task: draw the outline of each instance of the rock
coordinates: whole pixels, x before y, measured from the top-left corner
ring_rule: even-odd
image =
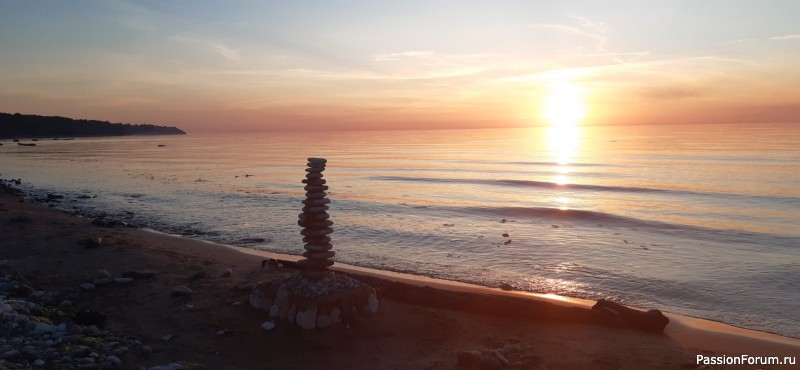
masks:
[[[94,325],[99,326],[103,326],[107,320],[107,316],[103,313],[98,311],[92,310],[82,310],[75,314],[73,319],[77,324],[87,326]]]
[[[57,327],[54,325],[43,323],[38,323],[34,326],[33,330],[39,332],[43,332],[50,333],[55,332]]]
[[[44,367],[46,363],[43,359],[37,359],[31,364],[35,367]]]
[[[122,362],[118,357],[113,355],[108,355],[110,356],[106,356],[106,360],[107,360],[113,364],[115,366],[119,366],[123,363]]]
[[[331,311],[330,316],[333,324],[336,324],[341,323],[341,316],[342,312],[340,308],[338,307],[334,307]]]
[[[121,277],[127,278],[140,279],[152,278],[156,276],[156,273],[151,271],[128,271],[121,274]]]
[[[165,342],[169,342],[174,336],[172,334],[168,334],[161,337],[161,340]]]
[[[201,270],[194,273],[187,278],[190,281],[196,280],[203,279],[208,277],[208,274],[204,271]]]
[[[59,307],[64,308],[72,307],[73,306],[73,302],[69,300],[64,300],[59,303]]]
[[[82,283],[78,286],[82,291],[86,291],[86,292],[90,291],[94,291],[96,288],[96,286],[94,284],[86,282],[87,283]]]
[[[147,370],[181,370],[185,368],[180,364],[178,363],[172,363],[170,364],[157,366],[148,368]]]
[[[368,304],[369,312],[373,314],[378,312],[380,304],[376,294],[377,293],[373,292],[369,294],[368,299]]]
[[[275,318],[281,317],[280,316],[280,307],[279,309],[278,305],[272,305],[269,310],[269,313],[270,317]]]
[[[316,329],[316,324],[317,308],[315,307],[304,311],[298,311],[297,314],[296,321],[299,326],[304,329]]]
[[[479,366],[480,360],[483,356],[481,352],[477,351],[458,351],[457,354],[457,363],[459,367],[474,368]]]
[[[224,270],[220,271],[217,275],[217,277],[223,278],[227,278],[231,276],[232,274],[232,269],[230,268],[225,268]]]
[[[290,323],[295,323],[297,312],[297,306],[295,305],[291,305],[287,313],[287,319],[289,322]]]
[[[491,353],[494,357],[498,359],[502,365],[502,366],[506,366],[510,364],[510,361],[498,350],[492,350]]]
[[[93,284],[98,287],[105,286],[109,285],[113,283],[113,280],[109,278],[104,277],[102,278],[97,278],[92,281]]]
[[[95,277],[98,278],[111,278],[111,275],[109,271],[105,269],[102,269],[98,270]]]
[[[0,314],[9,313],[14,311],[13,307],[10,305],[5,303],[1,303],[3,304],[0,304]]]
[[[269,331],[275,328],[276,326],[273,322],[269,321],[262,323],[261,328],[264,330]]]
[[[321,314],[317,316],[316,321],[316,327],[322,329],[324,329],[329,327],[333,325],[333,322],[330,316],[325,314]]]
[[[482,370],[497,370],[502,369],[503,365],[499,359],[494,356],[490,355],[482,355],[479,360],[478,366]]]
[[[187,296],[192,294],[192,290],[190,288],[180,285],[182,286],[176,286],[172,288],[170,295],[173,296]]]
[[[135,279],[131,278],[114,278],[113,280],[114,284],[119,285],[128,285]]]
[[[509,291],[513,290],[513,288],[510,284],[506,283],[501,283],[499,286],[499,288],[505,291]]]

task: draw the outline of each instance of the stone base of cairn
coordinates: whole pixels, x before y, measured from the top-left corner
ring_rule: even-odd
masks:
[[[366,316],[379,312],[379,301],[376,291],[368,285],[350,277],[332,272],[322,279],[309,279],[298,272],[270,282],[263,282],[256,285],[253,289],[250,296],[250,304],[253,308],[268,310],[272,322],[288,321],[289,325],[295,325],[304,329],[323,329],[342,322],[348,322],[359,316]]]
[[[333,231],[332,223],[327,212],[329,200],[325,192],[328,188],[322,174],[325,169],[327,160],[323,158],[309,158],[304,181],[306,197],[298,222],[302,229],[301,234],[305,243],[304,259],[298,262],[302,271],[268,283],[259,283],[253,289],[250,296],[250,305],[255,308],[268,310],[273,323],[284,320],[305,329],[324,328],[351,319],[360,314],[375,314],[379,308],[379,301],[375,290],[367,285],[353,278],[343,275],[338,275],[327,268],[335,263],[330,258],[334,256],[330,235]]]

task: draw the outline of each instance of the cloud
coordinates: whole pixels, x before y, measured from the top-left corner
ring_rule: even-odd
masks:
[[[686,86],[655,86],[651,87],[646,87],[640,90],[640,96],[657,100],[678,100],[703,96],[704,94],[702,89]]]
[[[588,29],[588,30],[580,28],[558,24],[540,23],[531,25],[532,28],[557,31],[563,33],[577,36],[590,39],[595,41],[594,48],[597,52],[607,52],[606,45],[608,41],[605,30],[594,24],[588,25],[582,22],[583,27]]]
[[[373,61],[392,61],[425,57],[432,55],[434,53],[431,51],[403,51],[405,52],[400,52],[380,54],[374,56]]]
[[[770,36],[769,40],[789,40],[800,39],[800,34],[789,34],[791,35],[787,35],[771,37]]]
[[[238,51],[229,48],[222,44],[216,44],[212,46],[214,50],[225,58],[232,61],[238,61],[242,59]]]

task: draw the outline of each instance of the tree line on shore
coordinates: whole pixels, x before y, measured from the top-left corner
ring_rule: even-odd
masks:
[[[105,136],[150,135],[178,135],[185,134],[184,130],[174,127],[145,124],[113,123],[106,121],[75,119],[57,116],[47,116],[0,113],[0,138],[11,138],[72,137]]]

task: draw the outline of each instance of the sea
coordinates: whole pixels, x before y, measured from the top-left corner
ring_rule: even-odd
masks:
[[[307,157],[326,157],[334,246],[337,262],[495,287],[505,283],[519,290],[594,299],[607,298],[631,305],[724,322],[732,325],[800,338],[800,124],[698,124],[692,125],[542,127],[496,129],[225,133],[56,140],[40,138],[36,146],[19,146],[6,139],[0,147],[0,178],[22,180],[22,187],[33,199],[53,192],[65,196],[56,206],[91,217],[106,215],[140,227],[243,247],[295,255],[304,251],[297,219],[304,197],[302,181]]]

